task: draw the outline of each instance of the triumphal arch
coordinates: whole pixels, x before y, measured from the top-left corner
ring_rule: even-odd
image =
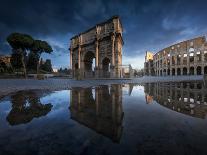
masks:
[[[121,77],[121,73],[122,71],[121,67],[122,63],[122,49],[123,43],[122,34],[123,30],[121,22],[119,16],[114,16],[106,21],[98,24],[84,32],[81,33],[71,38],[70,48],[70,66],[73,72],[73,77],[88,78],[116,78]]]

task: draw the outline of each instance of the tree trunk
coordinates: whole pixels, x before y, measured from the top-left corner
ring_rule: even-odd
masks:
[[[26,80],[27,78],[26,65],[25,66],[24,56],[25,55],[21,54],[21,61],[23,66],[24,76]]]
[[[37,65],[37,74],[39,74],[40,61],[40,56],[38,54],[37,58],[38,56],[37,60],[38,58]]]

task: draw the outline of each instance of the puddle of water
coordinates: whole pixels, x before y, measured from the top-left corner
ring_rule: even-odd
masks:
[[[0,154],[91,154],[173,154],[207,154],[206,142],[207,136],[207,90],[202,83],[160,83],[158,84],[146,84],[142,86],[129,84],[123,85],[100,86],[89,88],[74,88],[71,90],[66,90],[50,92],[48,91],[21,91],[7,96],[0,101]]]

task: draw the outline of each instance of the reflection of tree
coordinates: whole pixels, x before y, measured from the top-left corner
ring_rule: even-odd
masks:
[[[122,86],[120,85],[112,85],[111,87],[107,86],[101,86],[94,88],[87,88],[83,89],[75,88],[71,90],[71,101],[70,106],[71,118],[79,123],[84,125],[105,136],[110,138],[111,139],[115,142],[119,142],[121,137],[122,131],[122,121],[123,117],[122,104]]]
[[[26,91],[21,91],[11,96],[12,108],[7,117],[7,121],[12,125],[16,125],[30,122],[33,118],[37,117],[36,118],[46,115],[46,114],[51,111],[52,105],[53,104],[42,104],[40,100],[40,95],[38,95],[38,93],[33,91],[29,91],[25,92]]]

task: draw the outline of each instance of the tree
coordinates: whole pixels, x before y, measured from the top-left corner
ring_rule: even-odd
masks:
[[[13,50],[11,57],[11,65],[14,67],[12,68],[19,69],[23,68],[23,66],[21,62],[21,55],[18,53],[14,51],[16,50]]]
[[[48,72],[52,72],[52,67],[51,60],[50,59],[46,59],[45,63],[40,66],[41,69]]]
[[[32,55],[36,58],[34,59],[38,61],[36,61],[36,66],[37,72],[38,74],[39,66],[39,60],[41,56],[41,55],[44,51],[44,53],[49,53],[49,54],[53,51],[51,46],[45,41],[37,40],[35,40],[32,47],[32,51],[34,55]]]
[[[31,51],[28,56],[27,70],[30,71],[34,72],[35,71],[36,71],[38,66],[37,65],[39,61],[39,58],[37,54],[36,54],[32,51]]]
[[[9,43],[13,50],[12,51],[16,53],[14,54],[20,55],[21,60],[21,64],[22,64],[25,77],[25,78],[27,77],[26,66],[26,51],[31,49],[34,42],[33,38],[30,35],[18,33],[14,33],[10,34],[7,38],[7,42]]]

